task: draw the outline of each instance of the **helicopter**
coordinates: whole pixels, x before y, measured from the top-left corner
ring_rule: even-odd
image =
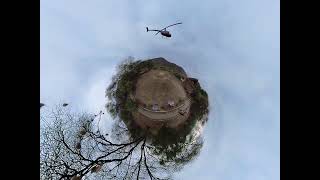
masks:
[[[171,37],[171,36],[170,32],[166,30],[167,28],[175,25],[182,24],[181,22],[177,23],[176,23],[168,26],[160,30],[151,30],[147,27],[146,26],[147,32],[152,31],[156,31],[158,32],[154,35],[158,35],[156,34],[161,33],[161,35],[167,37]]]

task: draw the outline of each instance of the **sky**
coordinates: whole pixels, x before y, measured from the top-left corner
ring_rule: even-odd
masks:
[[[182,171],[175,174],[175,178],[184,180],[193,179],[209,180],[213,179],[226,180],[234,179],[241,180],[275,180],[280,179],[280,2],[276,0],[226,0],[180,1],[164,0],[158,1],[152,0],[148,1],[136,0],[125,1],[105,0],[50,0],[40,0],[40,100],[49,107],[61,102],[68,102],[73,109],[80,110],[87,110],[97,112],[106,104],[105,91],[115,71],[116,65],[128,56],[132,56],[136,59],[144,59],[162,57],[183,67],[189,76],[198,78],[202,87],[209,93],[210,110],[209,119],[204,130],[204,145],[198,158],[193,162],[187,165]],[[161,28],[180,21],[184,24],[169,28],[173,38],[168,39],[158,36],[154,36],[153,32],[146,32],[145,27],[154,28]]]

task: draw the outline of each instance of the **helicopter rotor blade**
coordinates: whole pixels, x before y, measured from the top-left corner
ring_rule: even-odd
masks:
[[[182,24],[182,22],[178,22],[180,23],[176,23],[168,26],[160,30],[160,31],[164,30],[169,27],[180,24]]]
[[[160,30],[154,35],[156,35],[160,32],[162,32]]]

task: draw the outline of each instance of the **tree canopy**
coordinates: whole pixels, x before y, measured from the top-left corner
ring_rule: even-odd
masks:
[[[183,126],[175,129],[162,127],[157,134],[150,133],[148,129],[143,129],[134,123],[132,114],[137,108],[135,102],[130,98],[130,94],[134,91],[134,87],[136,79],[142,71],[146,71],[154,67],[154,64],[149,61],[134,61],[131,57],[118,66],[118,70],[106,92],[109,101],[106,105],[106,109],[113,119],[108,122],[112,124],[112,130],[108,131],[103,128],[100,123],[101,119],[106,114],[102,110],[98,113],[74,113],[67,104],[58,105],[52,109],[44,108],[41,109],[40,161],[40,171],[41,179],[156,179],[173,179],[173,173],[178,171],[185,165],[197,157],[203,145],[203,141],[199,131],[207,120],[208,108],[208,95],[200,86],[200,84],[196,84],[195,92],[192,98],[191,111],[190,115],[186,122]],[[182,76],[186,75],[184,71],[178,68],[173,69],[167,68],[168,71],[172,70]]]
[[[41,179],[110,179],[172,179],[172,173],[180,169],[189,159],[191,160],[198,152],[202,145],[201,141],[190,142],[190,145],[186,144],[184,148],[187,150],[174,161],[171,157],[163,157],[160,148],[152,143],[150,134],[143,134],[139,137],[124,136],[125,132],[129,132],[126,126],[119,122],[113,132],[105,132],[99,128],[99,120],[103,114],[73,113],[68,109],[62,106],[58,106],[49,112],[42,113],[41,118],[40,160],[40,167]],[[120,134],[121,138],[112,138],[112,133],[116,133]],[[188,150],[191,146],[192,143],[194,147]],[[113,134],[114,136],[119,137],[119,135]]]

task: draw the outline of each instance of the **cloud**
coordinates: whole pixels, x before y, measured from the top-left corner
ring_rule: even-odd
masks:
[[[55,1],[41,1],[40,18],[40,52],[41,64],[40,75],[41,101],[47,104],[51,104],[61,101],[69,101],[79,109],[88,109],[94,111],[103,106],[105,100],[104,91],[114,71],[115,65],[128,56],[133,56],[138,59],[158,57],[163,57],[182,66],[190,76],[198,78],[201,84],[207,91],[210,97],[211,114],[204,131],[204,146],[198,159],[183,170],[177,175],[177,179],[244,179],[248,180],[271,179],[279,179],[280,149],[279,139],[280,135],[280,82],[279,78],[280,74],[280,38],[279,1],[273,0],[258,1],[250,0],[238,1],[234,0],[194,1],[181,2],[168,0],[156,1],[100,1],[71,0],[67,1],[57,0]],[[173,35],[172,39],[168,40],[146,32],[145,27],[159,28],[181,20],[183,24],[170,29]]]

